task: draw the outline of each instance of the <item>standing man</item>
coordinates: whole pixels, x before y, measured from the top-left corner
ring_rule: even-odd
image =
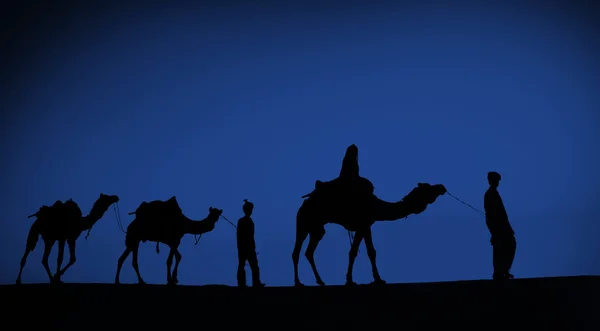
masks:
[[[237,282],[239,287],[246,287],[246,278],[245,265],[248,260],[252,274],[253,287],[265,287],[260,281],[260,276],[256,251],[255,249],[254,228],[254,223],[251,217],[253,211],[254,205],[244,198],[244,204],[242,207],[244,214],[244,216],[238,220],[236,238],[237,236],[238,259]]]
[[[490,187],[489,187],[484,196],[484,203],[486,223],[491,235],[491,243],[493,247],[493,266],[494,268],[493,279],[497,280],[504,279],[511,279],[515,277],[509,272],[512,266],[516,250],[516,240],[514,236],[514,232],[509,222],[507,214],[501,197],[497,189],[501,180],[501,176],[498,172],[490,171],[487,176]]]

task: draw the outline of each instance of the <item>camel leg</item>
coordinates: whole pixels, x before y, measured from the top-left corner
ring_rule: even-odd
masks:
[[[351,285],[356,285],[353,280],[353,266],[356,258],[358,254],[358,250],[364,235],[362,231],[356,231],[356,233],[349,252],[349,261],[347,273],[346,278],[346,285],[350,286]]]
[[[50,270],[48,262],[49,256],[54,245],[55,241],[56,240],[45,240],[44,243],[45,244],[44,251],[42,259],[42,264],[44,268],[47,273],[51,283],[53,282],[53,276]]]
[[[174,252],[175,258],[175,264],[172,275],[172,282],[175,284],[179,283],[178,282],[178,276],[177,278],[178,273],[178,269],[182,256],[176,247]]]
[[[314,254],[317,247],[320,241],[323,237],[325,233],[324,227],[322,227],[316,231],[311,232],[310,235],[309,242],[307,248],[305,252],[305,256],[310,264],[316,280],[317,284],[324,287],[325,283],[322,280],[318,272],[314,259]]]
[[[76,263],[76,240],[72,239],[68,239],[70,240],[67,240],[67,246],[68,244],[70,258],[68,263],[58,274],[58,281],[63,274],[72,266]]]
[[[300,230],[297,230],[294,248],[292,253],[292,257],[294,268],[294,281],[296,288],[304,285],[299,281],[298,268],[300,254],[302,247],[304,241],[308,235],[308,232]]]
[[[56,272],[54,276],[55,283],[56,282],[60,282],[60,271],[62,264],[64,256],[65,240],[59,240],[58,243],[58,250],[57,259]]]
[[[20,268],[18,276],[16,282],[17,286],[19,284],[21,284],[21,279],[23,270],[27,260],[28,255],[33,251],[28,248],[30,247],[26,247],[25,251],[20,263]]]
[[[120,282],[119,277],[120,279],[120,273],[124,262],[129,255],[132,251],[131,249],[127,247],[121,256],[119,257],[118,262],[116,274],[115,279],[115,284],[119,284]]]
[[[371,263],[373,276],[374,280],[374,284],[385,284],[386,282],[380,277],[376,263],[376,250],[373,243],[371,230],[370,228],[364,232],[364,236],[365,244],[368,256]]]
[[[139,243],[138,243],[133,247],[132,248],[132,255],[133,253],[132,260],[132,265],[135,271],[138,278],[138,283],[141,284],[145,284],[145,283],[141,276],[139,271],[138,258]]]
[[[167,258],[166,264],[167,266],[167,284],[172,284],[172,275],[171,270],[172,266],[173,258],[175,254],[175,249],[173,248],[171,248]]]

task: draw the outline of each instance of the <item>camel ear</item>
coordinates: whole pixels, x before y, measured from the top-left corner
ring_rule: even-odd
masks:
[[[212,212],[213,211],[213,207],[211,205],[209,208],[209,212]]]

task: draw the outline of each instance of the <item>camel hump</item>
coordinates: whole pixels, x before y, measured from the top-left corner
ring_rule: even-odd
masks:
[[[175,196],[174,196],[164,201],[160,200],[156,200],[149,202],[142,202],[138,207],[134,213],[138,216],[145,216],[146,214],[161,215],[165,215],[182,214],[182,211],[177,201]]]
[[[182,211],[175,196],[173,196],[165,202],[164,206],[167,212],[182,214]]]

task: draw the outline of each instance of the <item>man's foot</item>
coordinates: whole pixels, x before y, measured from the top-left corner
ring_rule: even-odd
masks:
[[[510,274],[512,273],[507,272],[505,275],[506,279],[514,279],[514,275]]]
[[[506,278],[504,274],[498,273],[494,273],[493,276],[493,280],[502,280]]]

